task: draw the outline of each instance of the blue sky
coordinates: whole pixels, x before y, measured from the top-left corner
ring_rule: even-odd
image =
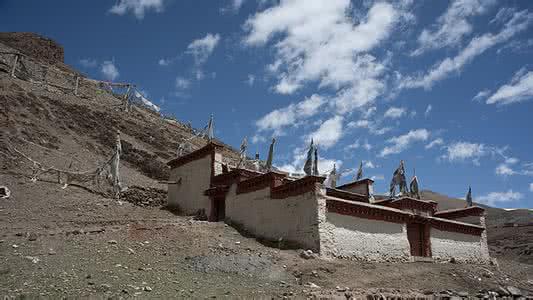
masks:
[[[531,130],[533,126],[533,2],[477,0],[439,1],[375,1],[323,0],[287,1],[249,0],[203,1],[153,0],[89,1],[18,1],[0,0],[0,31],[31,31],[50,37],[64,46],[66,62],[93,78],[136,83],[162,111],[202,128],[212,112],[215,116],[216,136],[236,147],[248,136],[250,156],[258,150],[265,158],[271,136],[278,138],[274,165],[295,173],[303,168],[305,151],[311,137],[319,144],[320,171],[328,172],[334,162],[343,173],[342,182],[350,180],[361,159],[365,162],[364,175],[374,178],[377,192],[386,192],[393,171],[403,158],[409,178],[415,168],[422,188],[462,198],[471,184],[475,199],[499,207],[533,207],[533,147]]]

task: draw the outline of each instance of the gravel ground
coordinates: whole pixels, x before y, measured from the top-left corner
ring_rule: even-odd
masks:
[[[532,266],[512,261],[500,261],[500,267],[452,264],[409,263],[405,264],[384,263],[380,264],[339,260],[305,259],[299,256],[302,250],[281,250],[264,246],[252,238],[245,238],[232,228],[222,223],[195,221],[189,217],[175,215],[159,207],[140,207],[127,202],[104,198],[77,187],[62,188],[57,184],[45,182],[31,183],[26,177],[2,174],[0,181],[11,188],[13,196],[0,202],[0,282],[0,295],[36,297],[134,297],[151,298],[192,297],[196,298],[213,297],[269,298],[274,297],[325,297],[330,298],[373,294],[378,295],[413,296],[444,295],[448,293],[475,296],[481,291],[493,291],[510,286],[519,288],[524,295],[533,289]]]

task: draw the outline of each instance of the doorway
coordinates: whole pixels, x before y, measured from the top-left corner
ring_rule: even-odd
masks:
[[[211,221],[217,222],[220,221],[224,221],[225,219],[225,197],[216,197],[211,200],[212,202],[212,216]]]
[[[431,257],[431,253],[429,229],[430,229],[428,224],[418,223],[408,223],[407,226],[407,233],[408,239],[410,246],[410,251],[412,256],[421,257]]]

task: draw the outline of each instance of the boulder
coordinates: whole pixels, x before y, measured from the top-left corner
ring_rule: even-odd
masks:
[[[300,257],[304,258],[305,259],[312,259],[317,258],[317,255],[311,250],[305,250],[300,253]]]

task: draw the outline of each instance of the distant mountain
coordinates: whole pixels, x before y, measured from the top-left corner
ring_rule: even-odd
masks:
[[[488,206],[484,204],[474,203],[477,205],[486,209],[487,215],[487,225],[490,227],[513,223],[520,224],[525,224],[533,221],[533,211],[526,209],[521,209],[507,210]],[[454,198],[428,190],[422,190],[421,195],[422,199],[437,201],[438,205],[438,210],[443,210],[466,207],[466,201],[462,199]]]

